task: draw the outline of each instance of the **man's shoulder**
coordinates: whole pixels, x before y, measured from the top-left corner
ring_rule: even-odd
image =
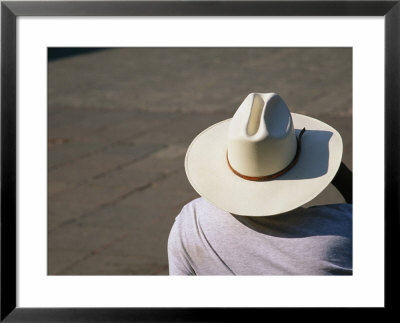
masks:
[[[232,225],[232,222],[236,222],[230,213],[227,212],[218,208],[205,199],[201,197],[191,201],[184,206],[178,215],[175,220],[175,224],[179,229],[180,231],[191,232],[209,232],[215,230],[215,228],[228,227]]]
[[[216,208],[213,205],[204,198],[203,197],[199,197],[197,198],[192,200],[183,206],[185,207],[183,208],[188,207],[212,207]]]
[[[187,203],[183,206],[182,210],[188,210],[195,209],[199,207],[207,201],[203,198],[201,197],[197,197],[199,198],[194,199]]]
[[[219,209],[202,197],[200,197],[191,201],[184,205],[178,217],[197,217],[208,214],[221,213],[225,213],[225,212]]]
[[[198,242],[199,236],[203,234],[204,230],[208,228],[210,220],[217,212],[224,212],[211,205],[208,201],[201,197],[193,200],[184,205],[179,213],[176,217],[169,238],[170,242],[179,241],[178,246],[187,244],[194,245]]]

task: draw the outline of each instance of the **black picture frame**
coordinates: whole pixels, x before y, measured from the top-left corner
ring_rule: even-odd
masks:
[[[385,310],[396,309],[396,296],[391,291],[398,286],[397,261],[399,241],[399,204],[397,200],[399,196],[399,133],[398,128],[400,104],[400,1],[384,1],[120,1],[75,1],[71,2],[47,1],[2,1],[1,6],[1,287],[1,313],[0,320],[6,322],[77,322],[98,321],[102,322],[159,321],[236,321],[241,319],[239,313],[256,317],[265,314],[265,310],[277,310],[279,309],[177,308],[58,308],[16,308],[16,202],[16,133],[16,19],[20,16],[384,16],[385,22],[385,190]],[[373,128],[370,133],[364,135],[373,137]],[[282,316],[288,312],[280,311]],[[370,176],[375,176],[372,169]]]

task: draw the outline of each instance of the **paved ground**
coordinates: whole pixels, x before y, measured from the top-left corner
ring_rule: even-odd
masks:
[[[103,50],[49,61],[48,164],[48,271],[49,275],[168,275],[167,254],[167,238],[175,217],[183,205],[197,196],[185,177],[183,161],[187,147],[195,135],[213,123],[231,117],[246,95],[251,92],[277,92],[283,97],[293,112],[304,113],[327,122],[340,131],[344,140],[344,161],[351,169],[352,157],[352,49],[337,48],[217,49],[155,49],[138,48]],[[342,202],[340,194],[330,185],[322,194],[309,204]]]

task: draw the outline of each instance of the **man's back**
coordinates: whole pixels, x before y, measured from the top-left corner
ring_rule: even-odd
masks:
[[[236,216],[215,207],[201,197],[187,204],[177,217],[170,234],[168,244],[168,251],[170,275],[352,275],[352,204],[338,204],[305,208],[299,208],[283,214],[264,217],[254,217]]]

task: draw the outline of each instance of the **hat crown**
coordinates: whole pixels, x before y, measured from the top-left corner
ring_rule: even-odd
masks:
[[[291,114],[286,104],[278,94],[272,93],[250,93],[241,104],[234,115],[230,123],[228,134],[228,159],[233,168],[240,173],[247,176],[265,176],[277,173],[290,164],[296,153],[297,147],[297,143]]]

